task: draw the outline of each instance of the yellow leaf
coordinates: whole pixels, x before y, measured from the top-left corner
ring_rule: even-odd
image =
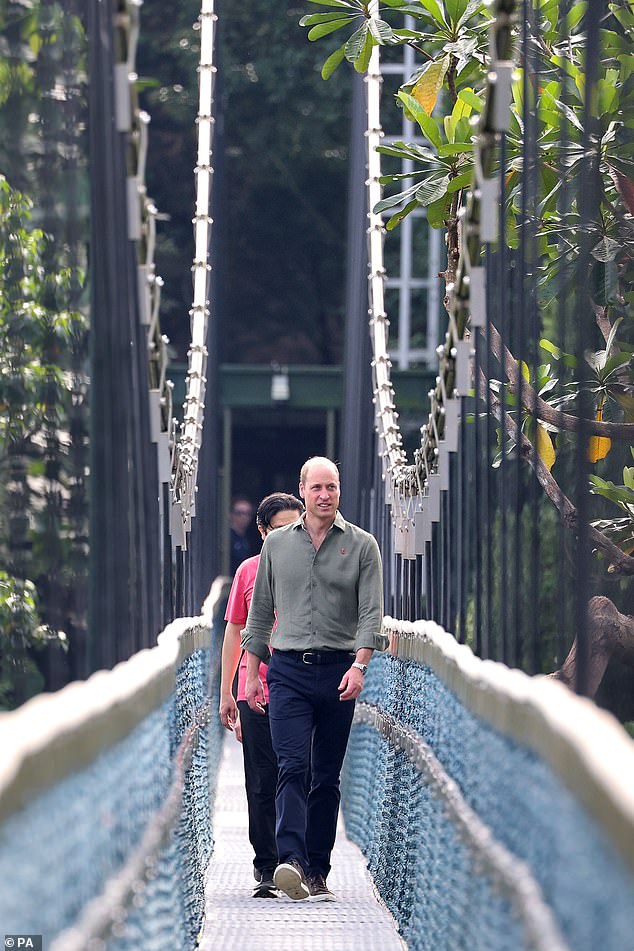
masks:
[[[428,116],[431,116],[448,67],[443,60],[431,63],[412,89],[412,95],[419,103],[425,111]]]
[[[543,463],[550,471],[556,459],[556,455],[550,435],[542,425],[538,423],[536,433],[537,452]]]
[[[595,463],[605,458],[611,449],[611,441],[609,437],[596,436],[592,436],[589,441],[588,452],[588,458],[591,463]],[[596,420],[600,422],[603,420],[603,403],[600,403],[597,409],[596,416]]]
[[[520,361],[520,366],[522,374],[525,380],[530,383],[530,369],[524,360]]]

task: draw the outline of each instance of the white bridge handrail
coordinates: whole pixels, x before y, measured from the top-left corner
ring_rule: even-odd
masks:
[[[140,651],[111,670],[98,671],[85,681],[73,682],[56,693],[38,695],[16,710],[0,714],[0,824],[40,793],[93,761],[99,754],[127,736],[140,723],[163,703],[173,690],[177,671],[184,659],[195,651],[210,646],[210,617],[178,618],[159,635],[157,647]]]
[[[614,717],[588,699],[578,696],[551,676],[530,676],[502,664],[476,657],[468,646],[459,644],[453,636],[433,621],[407,622],[384,617],[383,630],[390,640],[390,652],[397,658],[415,661],[432,669],[445,686],[475,715],[503,734],[526,746],[542,758],[603,830],[629,867],[634,871],[634,744]]]

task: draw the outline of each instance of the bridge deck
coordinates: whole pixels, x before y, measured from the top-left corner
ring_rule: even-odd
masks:
[[[397,932],[393,918],[377,898],[360,851],[346,836],[341,822],[328,883],[338,897],[336,902],[294,902],[284,896],[274,899],[252,899],[252,853],[247,834],[247,815],[240,745],[231,737],[226,738],[220,772],[214,822],[215,847],[207,877],[206,918],[201,937],[200,950],[207,951],[253,948],[263,951],[404,951],[405,946]]]

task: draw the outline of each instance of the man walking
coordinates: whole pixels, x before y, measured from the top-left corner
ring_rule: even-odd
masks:
[[[274,870],[278,863],[275,836],[275,797],[277,781],[277,765],[271,742],[268,715],[259,716],[251,710],[245,699],[246,655],[241,657],[240,636],[247,618],[260,556],[256,555],[240,563],[233,580],[225,615],[226,624],[222,653],[219,715],[222,723],[228,730],[234,730],[242,743],[249,824],[249,838],[254,850],[254,875],[257,883],[253,891],[253,898],[277,898],[277,893],[273,881]],[[264,497],[256,511],[256,525],[263,541],[270,532],[296,521],[304,510],[301,501],[293,495],[277,492]],[[267,702],[266,666],[261,664],[259,672]],[[233,694],[233,682],[238,669],[237,702]]]
[[[264,543],[242,644],[247,653],[246,699],[252,710],[264,713],[264,690],[258,673],[261,660],[269,660],[269,642],[273,649],[268,669],[269,718],[273,748],[279,762],[276,801],[276,836],[279,862],[274,875],[275,886],[293,899],[335,900],[326,883],[335,836],[340,797],[340,774],[351,727],[355,701],[363,687],[364,675],[374,649],[385,649],[386,640],[380,633],[383,612],[381,559],[375,537],[343,519],[338,510],[340,492],[338,468],[326,457],[312,457],[302,466],[299,489],[307,510],[298,521],[269,535]]]

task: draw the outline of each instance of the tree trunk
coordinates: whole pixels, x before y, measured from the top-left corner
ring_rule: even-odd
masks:
[[[596,596],[590,600],[588,607],[589,632],[588,695],[621,719],[626,720],[634,718],[634,617],[620,613],[611,600],[603,596]],[[561,668],[550,675],[574,689],[576,682],[578,644],[576,638]],[[609,681],[609,689],[604,689]]]

